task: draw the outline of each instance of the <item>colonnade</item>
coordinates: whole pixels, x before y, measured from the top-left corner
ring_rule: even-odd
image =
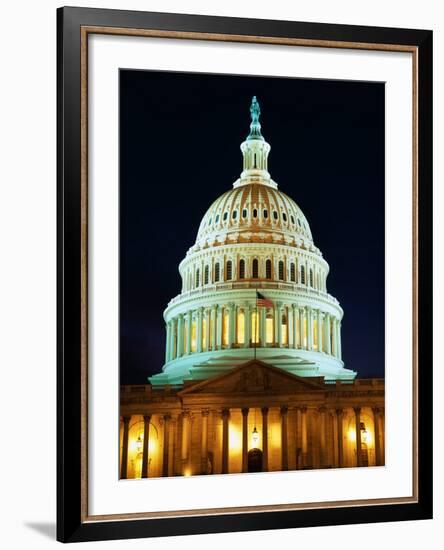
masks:
[[[216,304],[210,307],[201,307],[181,314],[169,320],[166,325],[166,363],[187,354],[243,347],[283,347],[323,352],[339,359],[342,359],[341,342],[341,323],[339,318],[329,313],[310,307],[301,307],[295,304],[287,305],[281,302],[275,302],[273,308],[256,307],[254,303],[245,302],[241,304],[231,303],[221,306]]]
[[[261,435],[262,471],[277,470],[288,471],[290,462],[297,469],[354,466],[368,466],[365,458],[363,438],[364,429],[361,420],[362,407],[333,407],[324,405],[314,406],[284,404],[277,407],[262,406],[255,409],[260,411],[257,427]],[[210,473],[230,473],[230,456],[233,451],[230,447],[230,421],[233,411],[239,412],[239,408],[222,407],[213,413],[221,422],[221,432],[218,440],[220,444],[215,447],[209,443],[210,428],[209,424],[210,412],[208,408],[185,410],[179,414],[163,414],[162,443],[159,447],[162,476],[203,474]],[[384,465],[384,409],[373,405],[371,409],[373,416],[372,434],[375,465]],[[249,472],[248,452],[253,448],[250,441],[249,418],[253,410],[243,406],[240,410],[242,419],[238,427],[241,432],[241,472]],[[272,409],[279,412],[280,424],[280,460],[271,464],[269,449],[269,416]],[[149,477],[149,426],[152,415],[143,415],[144,428],[141,477]],[[121,461],[121,479],[127,478],[128,468],[128,452],[130,416],[124,416]],[[352,410],[354,417],[355,434],[351,444],[349,440],[352,434],[343,432],[345,415],[349,418]],[[200,424],[200,444],[192,444],[192,435],[194,428],[191,420],[196,418]],[[350,444],[354,446],[354,463],[345,460],[345,446]],[[289,453],[290,443],[297,456],[290,461]],[[314,462],[314,448],[318,454],[317,463]],[[221,453],[218,458],[214,457],[214,453]],[[292,412],[291,420],[288,416]]]

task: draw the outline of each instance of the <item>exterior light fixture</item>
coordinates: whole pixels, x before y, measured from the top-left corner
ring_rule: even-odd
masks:
[[[143,444],[143,442],[141,438],[140,433],[139,435],[136,442],[136,447],[139,453],[141,451]]]
[[[259,435],[255,425],[252,434],[252,444],[253,448],[257,448],[259,441]]]

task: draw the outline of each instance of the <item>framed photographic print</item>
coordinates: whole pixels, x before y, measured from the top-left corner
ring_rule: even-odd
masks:
[[[58,9],[58,539],[64,542],[432,518],[432,257],[431,253],[432,175],[432,31],[75,8]]]

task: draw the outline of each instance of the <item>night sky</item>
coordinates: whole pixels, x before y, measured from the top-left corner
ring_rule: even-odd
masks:
[[[213,201],[232,186],[242,170],[242,156],[239,146],[249,133],[251,97],[256,94],[261,107],[262,135],[271,144],[269,171],[281,190],[294,199],[308,219],[314,239],[330,266],[327,290],[339,300],[344,311],[342,326],[342,350],[345,366],[356,371],[361,378],[384,375],[384,84],[319,80],[120,70],[120,367],[122,384],[146,383],[147,376],[161,371],[165,350],[165,328],[162,314],[169,300],[181,291],[178,265],[194,242],[201,219]]]

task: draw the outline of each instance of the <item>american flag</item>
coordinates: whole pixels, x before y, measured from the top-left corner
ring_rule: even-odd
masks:
[[[274,305],[272,300],[268,299],[258,292],[256,294],[256,298],[257,306],[265,307],[268,308],[272,308]]]

